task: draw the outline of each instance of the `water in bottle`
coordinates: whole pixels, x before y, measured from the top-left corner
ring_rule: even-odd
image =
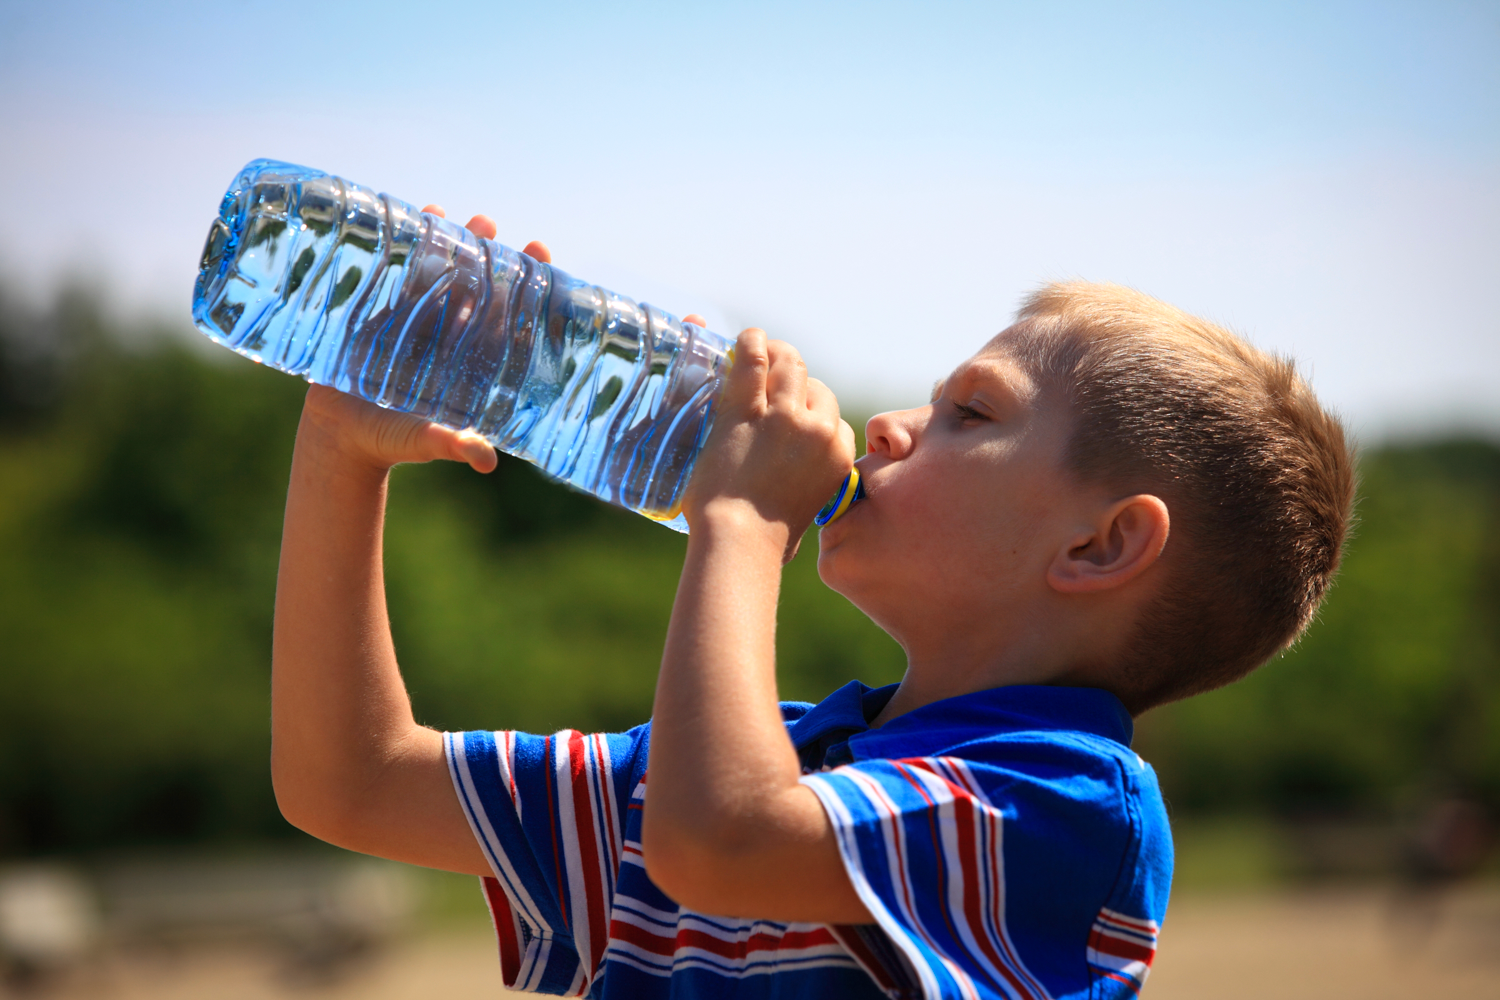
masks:
[[[204,248],[192,306],[195,324],[210,338],[259,362],[452,428],[475,430],[502,451],[524,458],[565,483],[686,532],[680,499],[712,422],[732,343],[720,335],[581,280],[396,199],[321,171],[270,160],[255,160],[243,169],[226,192]],[[818,523],[848,507],[834,498]],[[857,498],[856,481],[848,481],[839,496]]]

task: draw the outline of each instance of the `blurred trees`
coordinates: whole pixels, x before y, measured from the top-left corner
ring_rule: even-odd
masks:
[[[150,843],[288,836],[270,795],[267,764],[270,625],[281,508],[303,383],[164,331],[115,331],[85,295],[72,292],[38,315],[0,297],[0,856]],[[1153,712],[1141,720],[1138,749],[1158,766],[1174,810],[1390,809],[1422,787],[1439,786],[1497,797],[1500,768],[1500,448],[1474,440],[1385,448],[1365,455],[1361,526],[1322,618],[1296,650],[1234,687]],[[387,537],[388,586],[398,650],[420,719],[441,728],[608,729],[646,719],[684,541],[654,524],[547,483],[527,465],[506,458],[490,477],[448,464],[396,470]],[[778,638],[783,697],[814,700],[855,675],[874,685],[900,678],[901,650],[818,580],[810,551],[788,569]]]

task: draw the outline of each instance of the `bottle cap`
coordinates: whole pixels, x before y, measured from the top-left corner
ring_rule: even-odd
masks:
[[[814,524],[820,527],[824,526],[838,519],[852,506],[864,498],[864,491],[858,468],[854,466],[845,478],[838,491],[814,517]]]

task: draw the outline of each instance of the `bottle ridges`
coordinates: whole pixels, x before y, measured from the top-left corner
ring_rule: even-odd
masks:
[[[725,339],[656,309],[584,282],[400,201],[324,173],[270,161],[256,161],[238,176],[210,233],[194,305],[195,321],[208,336],[263,363],[451,427],[476,430],[504,451],[528,459],[568,484],[684,529],[675,508],[709,428],[730,345]]]

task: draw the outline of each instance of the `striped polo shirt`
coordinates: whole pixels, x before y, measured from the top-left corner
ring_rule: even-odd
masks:
[[[783,703],[783,715],[804,767],[803,781],[816,793],[834,826],[846,872],[876,923],[845,926],[728,918],[684,910],[652,884],[643,866],[640,843],[650,725],[619,734],[474,732],[445,734],[450,771],[460,800],[494,873],[481,881],[496,926],[503,980],[512,989],[555,995],[607,998],[1012,998],[1126,998],[1138,992],[1149,970],[1170,884],[1173,850],[1155,773],[1129,749],[1132,720],[1115,696],[1097,689],[1023,685],[986,690],[926,705],[872,730],[868,725],[895,691],[851,682],[817,705]]]

